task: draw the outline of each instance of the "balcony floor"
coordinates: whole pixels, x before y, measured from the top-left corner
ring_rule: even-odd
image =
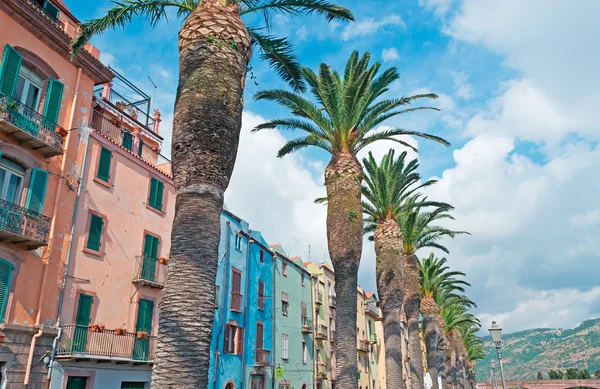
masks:
[[[31,134],[8,122],[0,118],[0,132],[3,132],[17,141],[19,145],[28,146],[45,157],[47,158],[63,154],[63,151],[55,148],[45,143]]]
[[[46,242],[38,241],[12,232],[4,229],[0,228],[0,242],[12,243],[16,245],[24,247],[28,250],[33,250],[43,246],[45,246],[48,244]]]

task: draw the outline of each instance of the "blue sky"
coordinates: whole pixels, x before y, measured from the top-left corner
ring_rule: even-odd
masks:
[[[570,327],[589,317],[600,317],[600,288],[594,270],[599,260],[600,209],[595,200],[600,194],[598,167],[600,163],[600,119],[594,114],[600,94],[600,83],[595,71],[600,65],[594,38],[600,31],[592,17],[600,5],[583,0],[565,2],[558,0],[416,0],[401,2],[377,1],[342,1],[356,16],[355,24],[328,24],[316,17],[295,18],[279,15],[274,18],[273,33],[286,36],[293,42],[302,64],[313,68],[322,62],[341,69],[352,50],[367,51],[385,66],[397,66],[403,76],[390,92],[393,97],[427,91],[441,95],[434,104],[443,111],[412,114],[386,123],[390,126],[432,132],[452,141],[451,149],[418,140],[422,176],[441,179],[427,194],[456,206],[454,228],[469,230],[473,235],[448,242],[450,265],[467,273],[478,308],[477,313],[485,325],[495,318],[509,330],[539,327]],[[284,86],[255,55],[252,65],[258,86],[248,82],[238,163],[226,198],[227,206],[261,230],[270,243],[281,243],[289,253],[308,259],[310,244],[311,260],[322,261],[326,249],[323,208],[311,202],[323,195],[322,174],[328,156],[313,150],[279,160],[273,156],[289,135],[274,131],[250,135],[249,129],[264,120],[283,116],[287,113],[273,104],[252,101],[252,95],[260,89]],[[111,31],[91,41],[102,51],[102,59],[152,95],[154,91],[148,77],[157,82],[156,103],[163,113],[164,152],[169,152],[172,112],[177,80],[177,32],[181,23],[172,13],[169,21],[152,30],[140,19],[124,30]],[[111,4],[105,0],[64,0],[76,16],[83,20],[98,16]],[[359,281],[366,289],[374,290],[374,252],[366,240]],[[386,143],[374,146],[372,151],[379,156],[397,145]]]

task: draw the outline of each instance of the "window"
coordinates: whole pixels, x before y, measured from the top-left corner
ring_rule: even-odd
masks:
[[[20,68],[17,80],[14,97],[23,104],[35,111],[38,111],[44,82],[43,78],[33,71],[22,65]]]
[[[101,147],[99,159],[96,176],[100,180],[108,183],[110,178],[110,174],[112,157],[112,152],[104,147]]]
[[[260,281],[258,283],[258,309],[263,310],[264,310],[264,282]]]
[[[153,177],[151,177],[150,184],[150,189],[148,199],[148,205],[153,208],[160,211],[162,210],[163,203],[163,199],[164,183]]]
[[[235,238],[235,248],[237,251],[241,251],[241,243],[242,239],[241,235],[237,234]]]
[[[301,316],[302,326],[304,326],[308,327],[307,310],[307,305],[306,303],[302,301],[301,304]]]
[[[8,262],[0,258],[0,322],[3,322],[5,318],[5,311],[9,293],[10,288],[13,269],[13,265],[9,262]]]
[[[263,376],[259,375],[253,375],[251,376],[250,385],[250,389],[265,389],[265,380]]]
[[[288,358],[288,342],[289,340],[288,335],[284,334],[283,333],[281,337],[282,353],[282,358],[283,360],[287,360]]]
[[[102,217],[95,214],[91,214],[88,232],[86,248],[97,252],[100,251],[103,226],[104,221]]]
[[[254,347],[258,350],[260,350],[264,349],[264,323],[260,322],[257,322],[256,325],[256,347]]]
[[[318,347],[316,351],[317,362],[317,366],[320,366],[322,362],[321,359],[322,359],[321,356],[320,350]]]
[[[69,376],[67,382],[67,384],[66,389],[85,389],[86,387],[87,381],[87,377],[81,377]]]
[[[235,268],[232,268],[232,273],[231,301],[230,306],[231,310],[241,312],[242,299],[241,290],[241,279],[242,275],[241,271]]]
[[[261,248],[260,253],[260,262],[263,263],[264,263],[264,252]]]
[[[305,275],[303,272],[301,275],[301,284],[304,288],[305,286]]]
[[[121,385],[121,389],[145,389],[145,382],[122,382]]]
[[[284,316],[288,316],[289,305],[288,294],[283,292],[281,293],[282,309],[282,315]]]
[[[307,363],[308,353],[306,341],[303,340],[302,343],[302,363]]]
[[[285,260],[284,260],[282,264],[282,272],[283,276],[287,277],[287,266],[288,266]]]
[[[128,130],[124,130],[123,132],[122,139],[122,146],[127,149],[127,150],[132,151],[133,147],[133,138],[132,134]]]
[[[19,204],[22,191],[22,187],[24,179],[26,173],[25,169],[15,162],[6,158],[0,157],[0,199],[4,200],[11,203]]]
[[[242,346],[243,342],[242,335],[243,332],[241,328],[235,325],[227,324],[225,329],[224,348],[223,352],[231,354],[240,355],[242,354]]]
[[[37,213],[42,213],[45,194],[48,177],[48,172],[42,169],[34,168],[32,170],[26,204],[27,208]]]

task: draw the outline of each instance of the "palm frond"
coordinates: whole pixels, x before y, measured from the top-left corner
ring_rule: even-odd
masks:
[[[261,12],[265,15],[265,12],[272,11],[295,16],[314,13],[325,17],[328,21],[354,21],[354,16],[350,10],[323,0],[278,0],[256,1],[243,0],[242,3],[246,6],[239,11],[241,15],[257,12]],[[266,19],[265,22],[269,27],[270,21]]]

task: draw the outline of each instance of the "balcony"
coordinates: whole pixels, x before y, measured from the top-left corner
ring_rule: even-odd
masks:
[[[270,366],[270,352],[269,350],[259,349],[255,349],[255,353],[254,364],[256,366]]]
[[[152,363],[156,347],[156,336],[138,337],[138,334],[104,329],[101,333],[99,330],[93,331],[91,327],[87,327],[74,325],[61,326],[61,336],[60,341],[57,347],[57,358],[80,360],[99,360],[111,361],[117,363]]]
[[[45,157],[47,158],[63,154],[63,136],[56,131],[59,129],[64,132],[57,124],[48,120],[42,115],[13,98],[0,93],[0,131],[15,139],[21,145],[28,146]]]
[[[326,380],[328,377],[327,372],[327,368],[325,367],[318,367],[317,374],[317,380]]]
[[[377,335],[374,333],[372,333],[369,338],[369,342],[370,344],[374,344],[377,343]]]
[[[231,311],[233,311],[241,313],[242,301],[242,296],[241,294],[236,292],[232,292],[231,295],[230,307]]]
[[[315,300],[317,304],[322,305],[323,303],[323,294],[319,291],[317,291],[316,294],[316,300]]]
[[[128,116],[128,118],[141,126],[146,127],[147,130],[154,132],[155,120],[147,113],[149,106],[146,106],[146,110],[139,108],[139,105],[145,105],[147,100],[132,102],[117,92],[113,89],[109,89],[108,97],[104,91],[104,87],[99,87],[94,92],[94,96],[99,99],[102,99],[109,102],[114,107],[118,109]]]
[[[16,244],[22,244],[31,250],[47,245],[51,218],[25,208],[13,203],[0,199],[0,241],[9,242]]]
[[[330,342],[334,343],[335,341],[335,336],[336,332],[335,329],[330,329],[329,334],[329,338]]]
[[[166,175],[171,176],[171,161],[162,155],[156,150],[144,143],[139,141],[134,144],[132,138],[133,135],[119,126],[117,119],[111,119],[94,110],[92,114],[92,118],[89,125],[98,133],[120,146],[128,150],[141,159]],[[127,142],[124,142],[125,134],[129,134]]]
[[[378,318],[379,316],[379,309],[375,303],[369,303],[365,304],[365,313],[375,318]]]
[[[321,325],[317,327],[317,332],[315,337],[316,339],[325,340],[327,339],[328,331],[328,330],[327,326],[323,325]]]
[[[133,283],[141,287],[146,286],[152,288],[163,289],[165,285],[168,271],[168,266],[164,258],[159,259],[151,256],[142,255],[136,257],[136,265],[134,274]]]
[[[334,295],[329,295],[328,298],[329,302],[329,306],[332,308],[335,308],[336,306],[336,296]]]
[[[367,352],[367,354],[370,350],[369,349],[369,341],[367,340],[358,340],[357,345],[357,350],[361,352]]]
[[[301,330],[303,334],[308,334],[312,333],[312,321],[306,317],[304,316],[302,316]]]

